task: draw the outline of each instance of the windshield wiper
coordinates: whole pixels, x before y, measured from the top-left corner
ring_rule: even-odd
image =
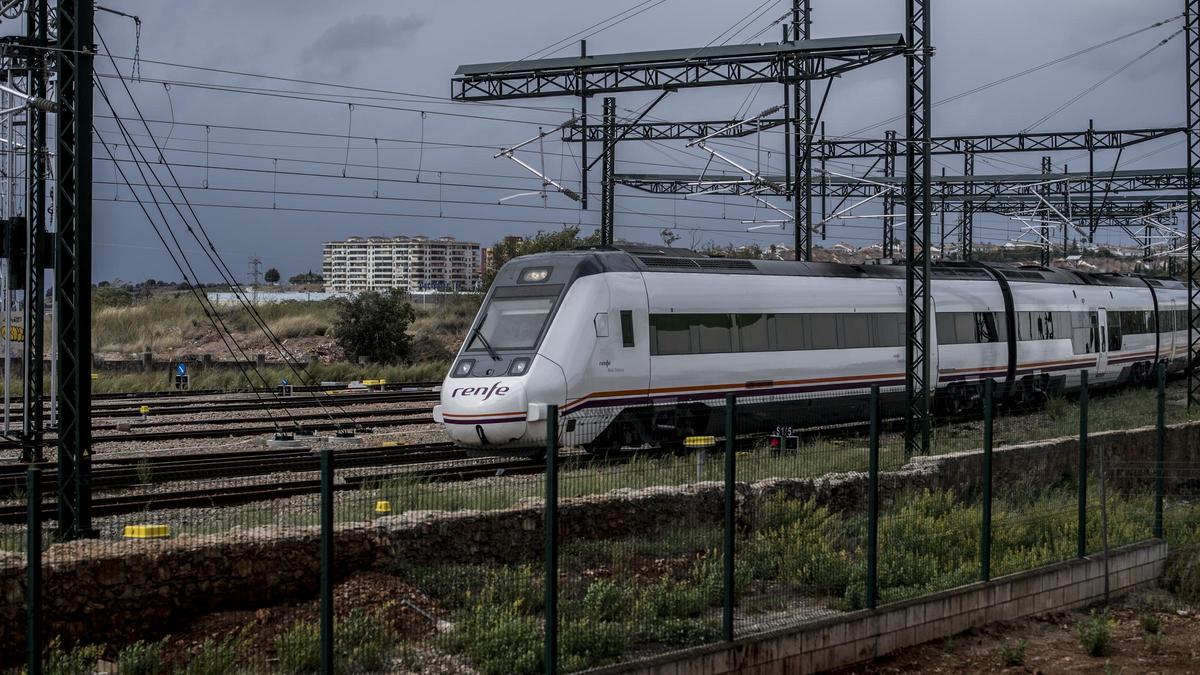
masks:
[[[479,339],[486,349],[488,353],[494,361],[498,361],[502,360],[494,348],[490,344],[483,335],[477,324],[472,329],[473,336]],[[481,324],[486,318],[486,314],[483,319],[479,323]],[[468,343],[468,350],[470,346]]]

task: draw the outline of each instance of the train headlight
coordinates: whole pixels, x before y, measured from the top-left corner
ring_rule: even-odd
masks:
[[[470,375],[475,363],[475,359],[464,359],[459,361],[454,370],[454,377],[466,377]]]
[[[544,266],[543,268],[528,268],[522,271],[519,281],[521,283],[541,283],[546,281],[549,277],[552,269]]]
[[[517,376],[523,375],[528,369],[530,362],[530,358],[517,358],[512,361],[508,374],[510,375]]]

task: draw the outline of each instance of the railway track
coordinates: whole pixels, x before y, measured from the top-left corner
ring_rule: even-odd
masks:
[[[129,457],[97,460],[92,464],[91,483],[94,488],[103,490],[122,489],[150,484],[186,480],[200,480],[261,475],[273,473],[314,471],[319,468],[319,456],[309,448],[279,449],[248,450],[206,454],[201,456]],[[409,445],[350,447],[335,451],[339,467],[352,468],[382,465],[399,465],[460,460],[468,458],[465,452],[449,443],[425,443]],[[27,477],[23,465],[2,465],[0,469],[0,495],[12,495],[21,489]],[[51,463],[43,465],[42,480],[48,488],[56,484],[56,465]]]
[[[218,438],[230,438],[274,434],[278,432],[286,433],[354,429],[355,425],[351,419],[330,420],[325,416],[321,416],[322,421],[312,421],[290,425],[288,420],[281,420],[279,425],[263,424],[239,427],[197,428],[174,429],[161,431],[119,432],[94,435],[92,439],[93,444],[109,442],[147,442]],[[375,418],[370,421],[374,426],[409,426],[425,424],[431,424],[433,420],[431,415],[419,414],[399,417]],[[2,441],[0,445],[0,449],[18,449],[22,446],[16,441]]]
[[[207,396],[234,395],[273,394],[277,392],[277,388],[241,388],[239,389],[199,389],[96,393],[91,396],[93,402],[116,400],[147,399],[183,399]],[[430,389],[441,384],[440,380],[434,381],[400,382],[377,385],[375,390],[390,391],[399,391],[413,388]],[[294,394],[315,392],[332,392],[347,391],[347,383],[324,385],[293,385]],[[13,406],[20,406],[23,400],[19,395],[11,398]],[[42,399],[44,404],[48,404],[48,395]]]
[[[233,506],[316,493],[320,491],[320,482],[317,478],[243,485],[229,485],[152,493],[95,497],[92,501],[92,514],[97,517],[122,515],[150,510],[160,510]],[[541,473],[545,465],[537,460],[515,459],[494,461],[463,466],[435,467],[376,475],[348,476],[334,486],[337,491],[364,489],[377,482],[401,476],[441,482],[463,481],[500,475],[520,475]],[[387,450],[407,450],[408,454],[397,457],[375,456],[356,456],[345,453],[338,454],[337,466],[341,468],[427,464],[466,458],[464,452],[447,443],[403,448],[376,448],[358,449],[362,454]],[[27,515],[24,505],[0,507],[0,523],[22,523]],[[38,510],[43,520],[52,519],[56,514],[53,501],[43,501]],[[318,457],[308,452],[307,462],[312,464],[292,471],[315,471],[320,462]]]

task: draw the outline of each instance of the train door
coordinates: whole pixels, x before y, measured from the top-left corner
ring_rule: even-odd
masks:
[[[1097,313],[1099,340],[1099,347],[1097,355],[1096,370],[1097,380],[1107,372],[1110,344],[1110,336],[1108,324],[1108,316],[1105,308],[1098,308]]]

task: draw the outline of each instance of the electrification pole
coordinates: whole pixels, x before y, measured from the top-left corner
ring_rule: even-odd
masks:
[[[808,69],[809,59],[797,59],[794,74],[798,80],[793,86],[793,109],[794,113],[793,136],[796,169],[794,193],[795,260],[811,261],[813,228],[812,215],[812,168],[813,122],[811,114],[812,82]],[[792,19],[792,34],[799,40],[811,40],[811,0],[793,0]]]
[[[59,312],[57,334],[59,366],[58,495],[58,521],[61,537],[66,540],[94,536],[91,525],[90,463],[91,459],[91,347],[92,140],[93,27],[93,3],[88,0],[57,0],[57,118],[55,270],[55,310]]]
[[[929,0],[906,0],[906,77],[906,228],[907,232],[906,291],[907,302],[906,313],[906,450],[909,455],[926,453],[929,447],[930,427],[930,364],[928,356],[929,335],[931,263],[928,247],[931,237],[931,114],[932,110],[930,62],[933,52],[930,42]]]

